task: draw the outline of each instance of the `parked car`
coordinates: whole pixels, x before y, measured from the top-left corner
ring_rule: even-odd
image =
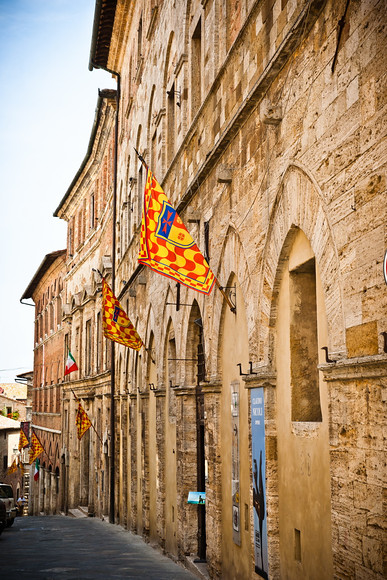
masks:
[[[0,536],[6,526],[6,507],[5,503],[1,498],[0,501]]]
[[[6,526],[9,527],[13,525],[15,517],[16,517],[18,510],[15,505],[15,501],[12,486],[4,483],[0,483],[0,498],[4,501],[6,508]]]

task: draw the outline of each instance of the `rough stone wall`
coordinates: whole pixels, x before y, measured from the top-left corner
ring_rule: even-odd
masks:
[[[142,62],[136,63],[135,42],[141,2],[134,5],[122,47],[109,64],[111,69],[119,68],[122,76],[122,121],[119,157],[120,206],[129,202],[133,219],[126,246],[121,245],[117,274],[118,281],[129,281],[122,298],[128,301],[129,313],[142,337],[151,329],[157,345],[164,345],[168,320],[174,321],[177,357],[189,360],[189,307],[177,312],[165,303],[176,301],[176,285],[148,270],[136,271],[139,246],[139,190],[128,183],[139,178],[139,165],[132,148],[136,145],[148,161],[154,156],[158,180],[203,249],[205,220],[210,222],[209,252],[211,267],[224,285],[244,257],[244,271],[238,273],[249,334],[249,357],[265,386],[266,433],[270,576],[279,577],[278,546],[278,513],[276,436],[274,418],[276,370],[273,366],[277,293],[283,267],[295,228],[301,228],[310,242],[322,280],[329,335],[328,349],[333,359],[341,357],[343,369],[360,369],[353,379],[321,371],[330,383],[330,435],[334,572],[336,577],[382,577],[380,495],[386,481],[379,478],[382,440],[378,418],[382,412],[386,362],[381,335],[387,318],[387,300],[381,265],[386,244],[385,125],[386,10],[381,0],[350,1],[341,40],[337,44],[337,25],[344,12],[345,2],[265,0],[240,4],[212,1],[197,3],[173,2],[163,2],[149,38],[143,38]],[[196,520],[186,503],[187,493],[196,486],[196,439],[194,397],[189,394],[193,381],[191,364],[178,364],[177,417],[178,539],[180,556],[196,551]],[[216,289],[210,297],[194,296],[191,290],[182,289],[180,302],[193,304],[194,298],[203,321],[207,372],[212,381],[222,383],[219,351],[223,301]],[[221,499],[219,480],[214,476],[208,481],[208,562],[213,577],[220,575],[219,536],[210,532],[218,528]],[[202,102],[195,111],[191,103],[190,41],[199,17],[202,21],[203,67]],[[136,442],[141,433],[131,421],[132,528],[136,529],[136,478],[142,476],[136,464]],[[216,457],[219,442],[218,415],[206,414],[206,457]],[[167,122],[171,121],[166,92],[173,81],[181,90],[181,102],[174,109],[175,137],[171,153]],[[164,379],[164,349],[156,348],[158,384]],[[225,33],[226,4],[234,8],[231,40]],[[358,358],[364,356],[379,368],[377,375],[365,371]],[[335,70],[331,67],[337,49]],[[345,525],[357,518],[358,524]]]
[[[206,499],[207,503],[206,512],[206,534],[211,540],[207,542],[207,558],[210,577],[221,577],[222,565],[220,556],[221,554],[221,507],[222,503],[221,482],[221,455],[220,422],[221,412],[220,395],[221,385],[215,385],[207,384],[202,387],[204,394],[204,399],[205,411],[208,417],[205,434],[206,457],[208,462],[208,480],[206,483]]]
[[[156,428],[157,472],[156,470],[157,490],[156,506],[157,516],[157,531],[161,548],[165,548],[165,495],[166,491],[165,486],[165,441],[164,436],[165,414],[165,406],[166,402],[165,397],[165,391],[162,391],[157,394],[156,403]]]
[[[197,447],[196,414],[196,401],[194,389],[192,386],[189,393],[187,390],[175,392],[178,398],[176,420],[177,431],[176,435],[177,447],[176,451],[177,457],[177,510],[178,550],[179,556],[183,558],[186,555],[196,554],[197,548],[197,506],[187,504],[188,492],[196,489],[197,485],[196,457]]]
[[[386,483],[385,478],[386,468],[383,429],[385,410],[385,391],[387,380],[385,360],[379,357],[368,357],[347,359],[330,368],[325,367],[323,372],[330,388],[331,423],[330,428],[332,491],[333,554],[336,574],[340,578],[382,578],[385,574],[385,514],[383,497]]]

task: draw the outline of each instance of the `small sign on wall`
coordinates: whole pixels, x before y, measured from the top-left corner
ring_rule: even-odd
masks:
[[[188,499],[187,503],[189,504],[204,505],[205,503],[205,496],[206,496],[205,492],[191,491],[190,491],[188,495]]]

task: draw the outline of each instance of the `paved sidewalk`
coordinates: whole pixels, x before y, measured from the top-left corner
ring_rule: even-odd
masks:
[[[18,517],[11,528],[7,528],[0,537],[0,577],[6,580],[27,579],[31,580],[94,579],[102,579],[106,580],[139,578],[157,580],[191,580],[197,577],[148,545],[139,537],[117,526],[96,518],[74,518],[62,516],[43,516],[39,517]]]

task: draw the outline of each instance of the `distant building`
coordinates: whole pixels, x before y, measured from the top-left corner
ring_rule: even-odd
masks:
[[[19,468],[12,473],[8,473],[9,468],[11,467],[14,461],[18,464],[20,456],[18,449],[20,429],[20,422],[17,420],[11,419],[0,414],[0,482],[12,485],[15,497],[22,487],[22,480],[23,474]]]
[[[24,293],[22,299],[32,299],[35,304],[35,328],[33,386],[31,432],[35,432],[44,449],[40,457],[41,469],[38,483],[31,481],[29,508],[33,513],[54,513],[58,512],[59,481],[61,465],[61,431],[62,425],[61,412],[62,386],[64,378],[65,359],[63,337],[62,307],[63,279],[66,273],[65,264],[66,250],[59,250],[46,255]]]
[[[0,386],[0,414],[11,419],[26,421],[27,390],[27,386],[16,383],[2,383]]]

